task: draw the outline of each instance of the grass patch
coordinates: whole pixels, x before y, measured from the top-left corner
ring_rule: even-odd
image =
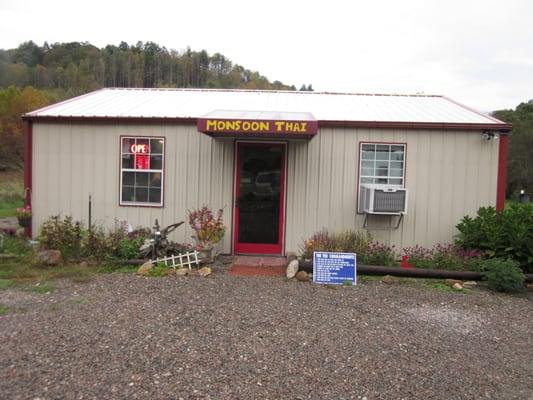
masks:
[[[16,283],[12,280],[8,279],[0,279],[0,290],[9,288],[10,287],[14,285]]]
[[[55,287],[49,284],[44,284],[38,283],[30,289],[32,292],[42,294],[47,294],[52,293],[55,289]]]
[[[31,249],[26,239],[22,239],[17,237],[15,237],[8,235],[4,235],[3,240],[2,248],[0,248],[0,253],[18,256],[23,256],[28,254]]]
[[[96,271],[100,273],[133,273],[137,271],[140,266],[136,265],[123,265],[111,264],[107,264],[97,268]]]
[[[0,305],[0,315],[4,315],[10,312],[11,311],[13,311],[10,308],[1,304]]]
[[[154,268],[147,272],[146,276],[155,277],[162,277],[167,275],[168,273],[169,272],[167,267],[165,266],[154,266]]]
[[[15,209],[23,206],[23,195],[24,191],[23,184],[23,175],[22,171],[17,171],[13,172],[8,172],[0,173],[0,218],[15,216]]]

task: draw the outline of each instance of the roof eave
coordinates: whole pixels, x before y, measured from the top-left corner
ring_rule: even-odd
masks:
[[[386,121],[353,121],[331,120],[318,120],[319,127],[341,127],[364,128],[401,129],[418,129],[441,130],[468,130],[477,131],[482,130],[506,133],[512,129],[512,125],[505,123],[466,123],[420,122]],[[37,122],[64,122],[62,121],[77,122],[136,123],[165,123],[196,124],[198,118],[190,117],[131,117],[123,116],[119,117],[107,116],[54,116],[26,114],[22,116],[22,120]]]

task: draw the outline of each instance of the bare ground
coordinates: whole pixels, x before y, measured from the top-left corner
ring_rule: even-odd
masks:
[[[484,290],[475,290],[468,293],[452,293],[397,284],[389,286],[373,281],[350,287],[329,288],[275,278],[247,278],[231,277],[219,272],[209,278],[191,277],[140,278],[129,274],[100,275],[87,283],[55,282],[57,290],[49,294],[38,294],[15,288],[0,291],[0,303],[12,310],[0,318],[0,397],[7,399],[175,399],[183,398],[242,399],[268,398],[273,399],[531,399],[533,391],[532,302],[525,297],[494,294]]]

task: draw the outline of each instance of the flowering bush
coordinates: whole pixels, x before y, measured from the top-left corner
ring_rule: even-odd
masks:
[[[359,255],[359,261],[361,264],[381,266],[398,266],[398,254],[394,245],[390,246],[374,241],[368,245],[367,249],[363,253]]]
[[[28,219],[32,217],[32,209],[30,205],[27,205],[27,206],[20,208],[16,208],[16,210],[15,214],[18,219]]]
[[[196,242],[198,249],[206,249],[210,248],[215,244],[221,241],[224,236],[226,229],[222,221],[223,210],[219,209],[216,215],[206,206],[204,206],[198,210],[193,211],[189,211],[189,224],[195,233],[192,237]]]
[[[301,254],[304,259],[312,259],[314,251],[349,252],[359,254],[365,252],[371,240],[371,236],[367,233],[357,232],[350,230],[339,233],[331,233],[326,230],[322,230],[314,234],[300,245]]]
[[[478,250],[468,250],[452,244],[437,244],[430,249],[418,245],[404,248],[402,252],[408,259],[408,263],[417,268],[427,268],[453,270],[459,270],[480,271],[484,253]]]

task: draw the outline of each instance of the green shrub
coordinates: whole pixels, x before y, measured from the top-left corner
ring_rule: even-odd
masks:
[[[533,272],[533,203],[527,204],[513,204],[508,208],[499,213],[492,207],[483,207],[479,209],[475,218],[465,216],[457,226],[459,233],[456,238],[456,244],[465,249],[477,249],[485,252],[489,258],[515,259],[519,263],[524,272]]]
[[[3,253],[15,255],[25,255],[29,253],[31,249],[26,239],[5,234],[0,234],[0,253]]]
[[[489,288],[501,292],[520,292],[524,291],[524,284],[525,278],[519,266],[518,262],[508,259],[507,260],[495,258],[494,259],[486,260],[483,264],[483,270],[482,275],[483,279],[487,281]]]
[[[58,215],[46,221],[41,228],[39,238],[40,244],[43,248],[60,250],[65,260],[84,258],[90,258],[98,260],[112,261],[118,259],[140,258],[139,249],[144,240],[150,233],[150,229],[138,229],[129,233],[124,223],[117,222],[112,230],[107,230],[97,225],[92,226],[90,230],[85,229],[80,222],[74,222],[71,216],[66,217],[62,220]]]
[[[47,249],[53,249],[61,251],[64,260],[75,259],[79,259],[81,254],[82,232],[82,228],[79,222],[74,222],[71,216],[67,216],[62,221],[59,215],[51,218],[44,222],[41,228],[40,233],[38,238],[41,246]]]

